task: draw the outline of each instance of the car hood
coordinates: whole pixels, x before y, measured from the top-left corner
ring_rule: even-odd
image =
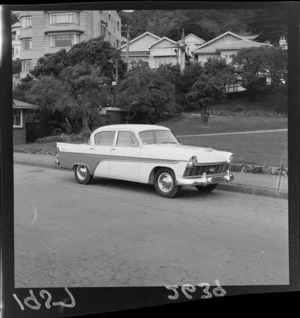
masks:
[[[187,161],[193,156],[196,156],[199,163],[203,163],[218,162],[227,161],[232,154],[231,152],[221,151],[216,150],[211,148],[198,147],[179,144],[157,144],[153,145],[144,145],[140,155],[141,158],[150,158],[161,159]]]

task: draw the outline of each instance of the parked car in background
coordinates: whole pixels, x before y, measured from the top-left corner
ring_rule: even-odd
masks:
[[[155,125],[141,125],[125,124],[123,125],[110,125],[99,128],[92,132],[88,144],[57,143],[56,164],[63,168],[74,170],[76,181],[81,184],[89,184],[94,177],[103,177],[152,184],[159,195],[170,198],[175,197],[183,186],[195,186],[199,191],[209,192],[214,190],[220,182],[231,182],[234,178],[229,169],[233,156],[232,152],[219,151],[209,148],[181,145],[169,128]]]

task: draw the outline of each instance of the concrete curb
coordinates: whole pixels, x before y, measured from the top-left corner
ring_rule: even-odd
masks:
[[[284,199],[288,199],[288,193],[286,192],[282,192],[271,189],[255,187],[241,185],[237,184],[231,184],[219,184],[217,188],[218,190],[234,192],[241,193],[264,196],[277,198]]]
[[[247,194],[258,195],[277,198],[284,199],[288,199],[288,193],[286,192],[282,192],[270,189],[248,186],[237,184],[227,183],[229,184],[219,184],[217,188],[217,190],[234,192]],[[61,169],[59,166],[41,163],[33,163],[24,161],[16,160],[15,159],[14,164],[19,164],[23,165],[41,167],[46,168],[57,169]]]

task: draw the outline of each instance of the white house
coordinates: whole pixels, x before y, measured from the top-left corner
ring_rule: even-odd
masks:
[[[190,34],[186,36],[185,35],[186,53],[189,55],[191,55],[191,52],[195,50],[204,43],[206,41],[193,34]],[[179,44],[179,41],[178,42]]]
[[[201,63],[205,63],[208,58],[225,58],[228,63],[232,61],[233,57],[241,48],[259,47],[267,44],[249,40],[248,38],[240,36],[229,31],[228,31],[209,41],[204,43],[192,52],[195,60]]]
[[[150,53],[149,47],[158,42],[161,38],[149,32],[145,32],[139,36],[129,41],[129,47],[128,62],[142,60],[149,63],[149,59]],[[127,43],[121,46],[121,57],[126,61],[126,57]]]
[[[174,65],[179,63],[181,54],[180,47],[180,43],[182,39],[176,42],[166,37],[161,38],[149,32],[145,32],[139,36],[129,42],[128,58],[129,64],[131,61],[135,61],[142,60],[148,62],[151,68],[157,68],[161,65],[170,64]],[[188,55],[196,48],[203,44],[204,40],[192,34],[190,34],[184,37],[185,46],[185,50]],[[127,44],[124,44],[121,48],[121,56],[126,62],[126,56]]]
[[[166,37],[164,37],[149,47],[150,54],[149,57],[149,64],[150,68],[157,68],[162,65],[173,64],[171,65],[176,65],[178,62],[178,53],[177,42],[174,41]]]

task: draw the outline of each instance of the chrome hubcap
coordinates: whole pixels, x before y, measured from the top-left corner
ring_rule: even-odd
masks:
[[[163,173],[159,176],[158,181],[158,185],[161,191],[165,192],[169,192],[172,189],[173,185],[173,180],[170,174],[166,173]]]
[[[78,178],[81,180],[84,180],[86,178],[87,174],[87,168],[84,166],[78,166],[77,171]]]

